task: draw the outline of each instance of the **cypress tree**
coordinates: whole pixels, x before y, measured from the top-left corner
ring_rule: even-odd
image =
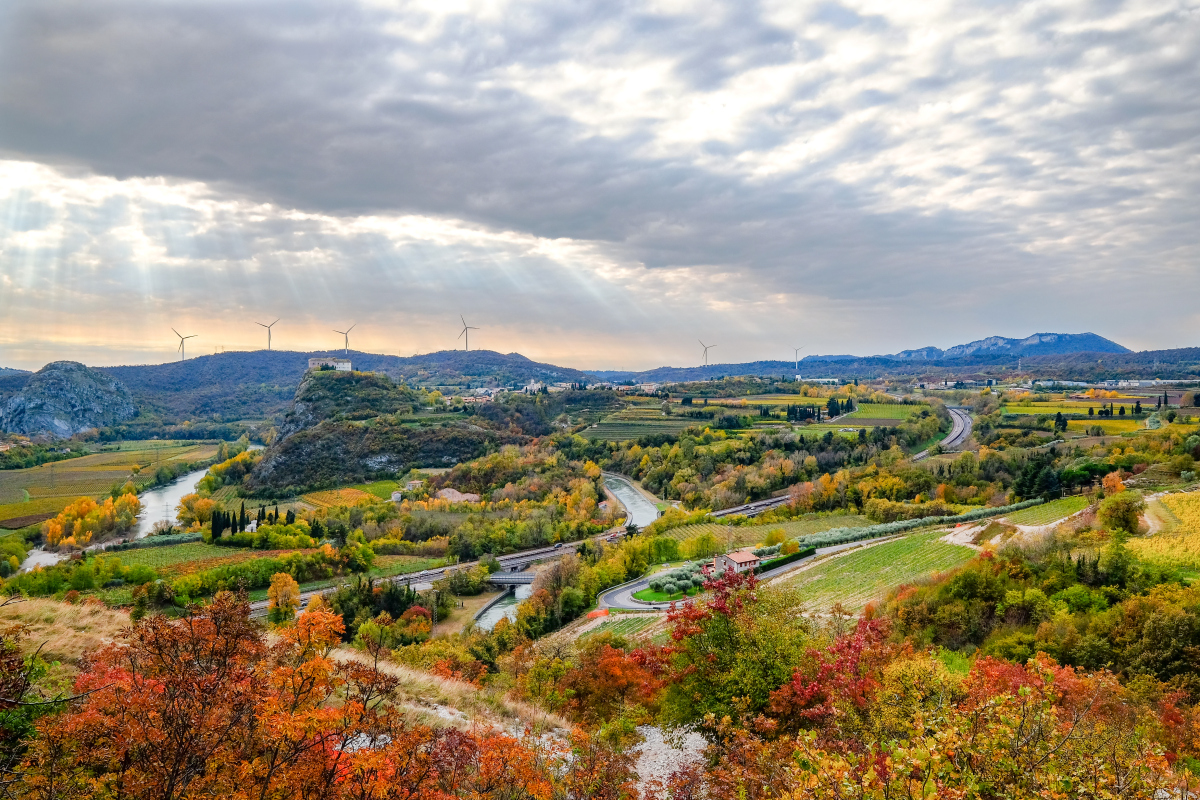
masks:
[[[289,509],[286,514],[286,524],[291,525],[295,523],[295,513],[293,509]]]
[[[245,531],[248,525],[248,518],[245,507],[245,502],[242,500],[239,517],[239,531]]]
[[[260,506],[258,510],[257,519],[258,524],[261,525],[266,522],[266,517],[265,506]]]

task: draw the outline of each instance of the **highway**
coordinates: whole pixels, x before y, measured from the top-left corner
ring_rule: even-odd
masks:
[[[971,434],[972,428],[972,421],[969,413],[963,408],[948,408],[954,423],[951,433],[940,443],[943,450],[952,449],[963,446]],[[931,450],[927,449],[913,456],[914,461],[922,460],[930,455]]]
[[[581,542],[565,543],[560,547],[550,546],[497,557],[503,572],[519,572],[534,563],[558,558],[568,552],[575,552]],[[478,560],[407,574],[374,578],[377,585],[392,583],[403,585],[410,585],[416,583],[427,583],[440,579],[445,570],[463,570],[470,569],[478,565]],[[262,618],[267,616],[269,604],[268,599],[250,603],[252,618]],[[337,587],[332,586],[305,591],[300,594],[301,609],[312,596],[334,591]],[[526,583],[526,575],[522,574],[520,583]],[[357,578],[352,575],[345,583],[349,583]]]

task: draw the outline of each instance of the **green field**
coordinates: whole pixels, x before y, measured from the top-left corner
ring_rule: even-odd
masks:
[[[400,489],[400,485],[397,481],[391,480],[382,480],[370,483],[354,485],[350,487],[365,492],[383,500],[390,500],[393,492]]]
[[[941,542],[942,530],[911,535],[901,539],[855,549],[818,561],[809,568],[779,579],[801,590],[804,610],[816,612],[826,611],[839,602],[848,611],[857,611],[870,602],[882,599],[890,588],[924,579],[962,564],[976,554],[972,548]]]
[[[636,592],[632,595],[635,599],[652,602],[665,602],[682,600],[684,596],[684,592],[678,592],[669,595],[662,592],[657,592],[647,588]],[[688,596],[693,596],[699,593],[701,589],[693,588],[687,592]]]
[[[693,425],[703,425],[711,421],[677,416],[664,416],[659,407],[635,406],[609,415],[592,427],[586,429],[581,433],[585,438],[615,441],[624,441],[654,434],[675,434]]]
[[[610,634],[615,636],[632,637],[663,618],[659,616],[627,616],[623,615],[608,618],[604,622],[580,635],[579,639],[584,639],[590,636],[601,634]]]
[[[929,406],[921,404],[885,404],[863,403],[856,406],[856,410],[845,417],[846,421],[858,418],[869,419],[885,419],[901,421],[906,420],[912,413],[924,410],[929,410]]]
[[[680,541],[705,533],[712,533],[721,543],[727,543],[729,547],[738,547],[762,542],[769,531],[781,528],[789,539],[841,527],[857,527],[875,524],[866,517],[859,515],[832,515],[826,516],[810,515],[787,521],[760,525],[732,526],[721,524],[717,522],[695,524],[672,529],[663,534]]]
[[[1016,525],[1046,525],[1071,515],[1085,508],[1088,504],[1087,498],[1083,496],[1072,496],[1055,500],[1045,504],[1021,510],[1009,515],[1005,519],[1010,523]]]

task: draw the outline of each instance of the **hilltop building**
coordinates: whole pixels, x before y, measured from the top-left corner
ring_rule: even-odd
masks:
[[[310,358],[308,362],[308,369],[311,370],[319,369],[323,367],[330,367],[337,371],[352,371],[352,364],[349,359],[341,358]]]

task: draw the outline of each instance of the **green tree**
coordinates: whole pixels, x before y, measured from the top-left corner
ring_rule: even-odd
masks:
[[[1111,531],[1132,534],[1137,532],[1139,516],[1145,510],[1145,503],[1140,494],[1136,492],[1127,490],[1120,492],[1105,499],[1102,503],[1099,510],[1099,517],[1102,523]]]

